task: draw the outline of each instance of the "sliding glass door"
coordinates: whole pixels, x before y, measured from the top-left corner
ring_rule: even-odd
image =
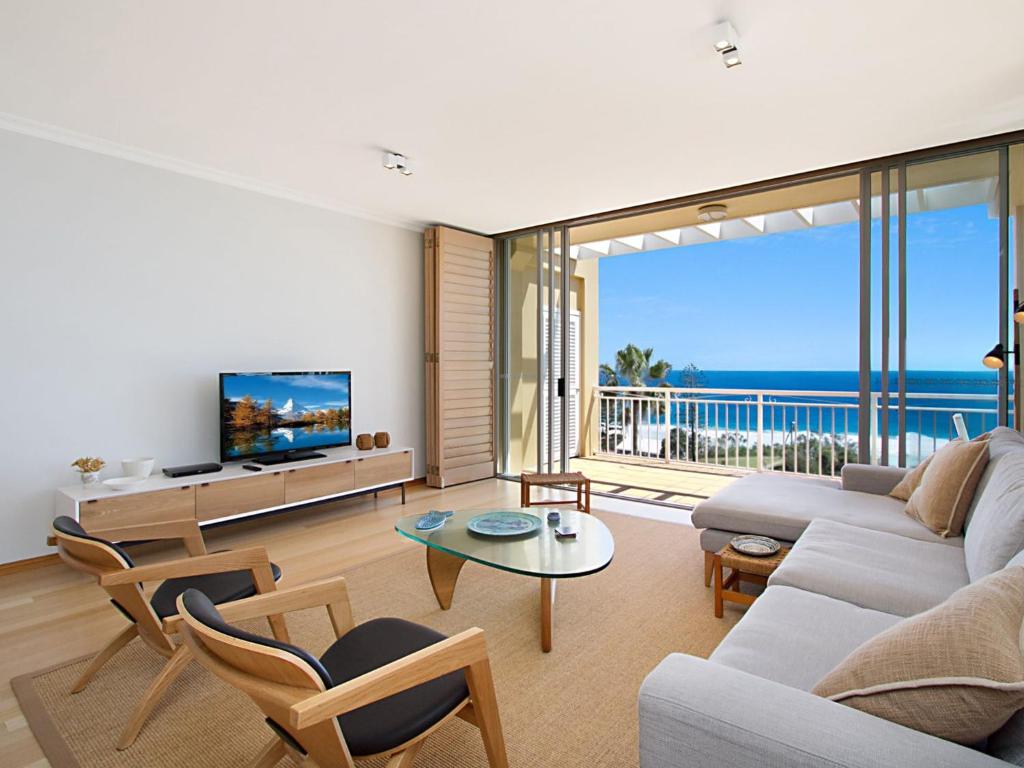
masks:
[[[499,473],[512,476],[524,472],[568,472],[570,457],[578,440],[579,362],[578,356],[579,314],[572,308],[568,249],[562,246],[566,234],[562,228],[549,227],[504,240],[500,271],[500,291],[501,363],[499,369],[499,393],[504,407],[499,442]]]
[[[862,301],[862,320],[871,316],[870,338],[862,338],[861,411],[871,413],[859,438],[875,463],[913,467],[959,433],[973,436],[1011,420],[1010,355],[996,370],[981,366],[982,357],[997,343],[1010,350],[1013,330],[1010,309],[1010,294],[1015,272],[1007,251],[1007,159],[1005,147],[921,162],[901,162],[862,172],[862,212],[871,211],[862,217]]]

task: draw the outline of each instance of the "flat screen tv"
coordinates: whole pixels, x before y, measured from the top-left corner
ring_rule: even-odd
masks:
[[[347,371],[309,371],[303,372],[220,373],[221,462],[255,458],[260,463],[271,463],[317,457],[313,449],[351,445],[351,373]]]

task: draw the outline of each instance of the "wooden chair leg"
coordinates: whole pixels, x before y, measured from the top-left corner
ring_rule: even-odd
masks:
[[[192,658],[187,646],[181,645],[168,660],[161,672],[154,679],[138,704],[136,709],[121,735],[117,745],[117,750],[124,750],[133,744],[141,730],[147,718],[160,700],[167,689],[188,665]]]
[[[490,768],[508,768],[508,762],[489,660],[485,658],[470,666],[465,673],[477,723],[481,733]]]
[[[530,507],[530,484],[525,478],[521,477],[521,491],[520,495],[521,499],[521,507]]]
[[[724,613],[723,598],[722,594],[723,590],[723,568],[720,556],[716,554],[713,557],[713,565],[715,582],[714,603],[715,614],[716,618],[722,618]]]
[[[405,749],[391,756],[385,768],[411,768],[416,757],[423,747],[425,740],[421,740],[411,745]]]
[[[584,484],[585,488],[585,513],[590,514],[591,512],[591,481],[588,479],[586,479]]]
[[[72,695],[84,689],[97,672],[115,655],[138,635],[138,629],[136,624],[132,623],[115,636],[108,645],[101,650],[92,660],[81,676],[71,689]]]
[[[263,748],[259,754],[251,764],[249,768],[274,768],[286,754],[286,749],[283,741],[279,738],[275,737]]]
[[[705,556],[704,569],[704,579],[705,587],[710,587],[713,573],[714,559],[714,554],[710,552],[705,551],[704,556]]]

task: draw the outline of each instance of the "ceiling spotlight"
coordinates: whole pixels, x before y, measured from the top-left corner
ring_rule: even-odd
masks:
[[[386,169],[392,170],[397,169],[405,176],[410,176],[413,172],[412,165],[408,158],[401,154],[390,152],[385,152],[384,157],[383,164]]]
[[[737,48],[738,38],[735,30],[729,21],[724,21],[715,26],[713,37],[713,44],[716,52],[721,53],[730,49]]]
[[[730,22],[725,21],[716,25],[712,39],[714,50],[722,55],[723,63],[727,69],[740,65],[742,61],[739,52],[739,37]]]
[[[712,204],[699,207],[698,209],[697,218],[699,222],[706,223],[720,221],[727,217],[727,206],[722,204]]]

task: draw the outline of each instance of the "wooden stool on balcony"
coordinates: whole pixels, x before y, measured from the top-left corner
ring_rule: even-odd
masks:
[[[590,497],[591,499],[590,487],[591,481],[580,472],[570,472],[566,473],[521,473],[521,507],[532,507],[530,492],[531,486],[576,486],[576,500],[556,501],[546,500],[537,502],[537,506],[575,504],[578,511],[590,514],[591,510]]]

